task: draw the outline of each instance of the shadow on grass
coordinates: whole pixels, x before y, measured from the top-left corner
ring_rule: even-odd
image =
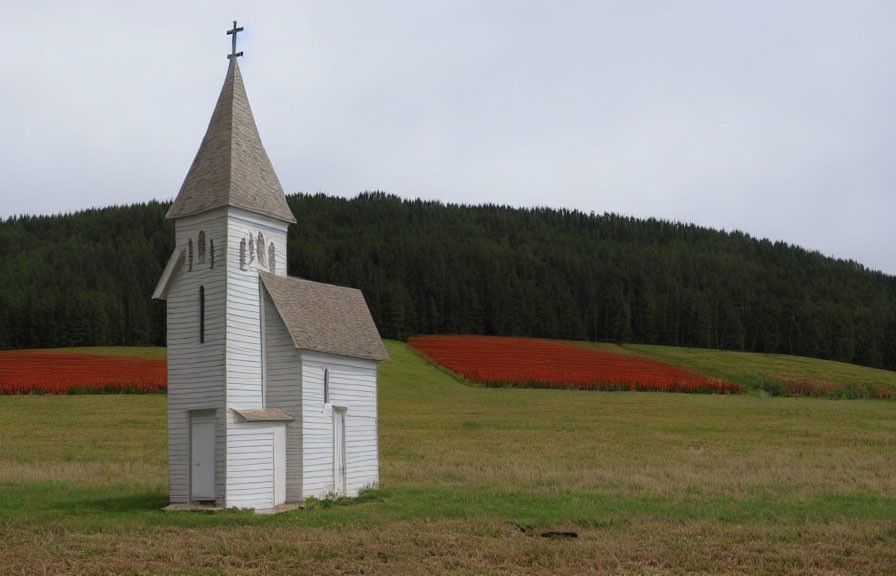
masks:
[[[116,496],[88,496],[71,503],[84,513],[93,514],[112,513],[110,514],[131,513],[153,511],[160,511],[163,507],[168,505],[167,495],[156,493],[132,493]]]
[[[827,522],[846,518],[879,520],[896,517],[896,500],[869,495],[824,494],[806,499],[778,495],[745,500],[722,498],[666,498],[644,495],[625,498],[589,493],[531,494],[517,492],[436,487],[429,489],[391,489],[366,491],[360,498],[313,502],[308,508],[271,516],[259,516],[250,511],[227,510],[213,513],[187,511],[168,513],[160,511],[168,502],[167,494],[159,491],[137,491],[130,487],[72,487],[57,482],[25,485],[0,485],[0,522],[60,522],[60,526],[74,523],[84,528],[101,531],[126,526],[164,526],[189,527],[281,524],[310,527],[327,527],[353,525],[375,525],[398,521],[431,521],[440,519],[491,518],[509,521],[528,527],[564,525],[624,531],[634,519],[659,519],[683,522],[707,520],[726,523],[756,523],[800,520]]]
[[[157,511],[167,504],[167,495],[159,492],[145,491],[137,491],[129,487],[80,487],[60,482],[37,483],[0,485],[0,520],[18,520],[40,518],[47,519],[76,517],[137,515]]]

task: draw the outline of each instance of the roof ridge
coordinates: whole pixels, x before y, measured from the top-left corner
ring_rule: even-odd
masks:
[[[273,277],[279,279],[293,280],[303,282],[345,290],[361,292],[359,288],[317,281],[296,276],[286,275],[282,276],[262,270],[257,270],[260,275]]]
[[[232,141],[235,121],[233,111],[234,86],[235,81],[233,77],[237,75],[241,76],[238,65],[238,58],[229,59],[228,71],[225,77],[225,81],[218,99],[222,98],[229,85],[229,98],[226,99],[230,106],[230,121],[226,124],[229,131],[228,140]],[[233,178],[233,147],[231,144],[225,157],[227,164],[225,172],[227,189],[231,189]]]

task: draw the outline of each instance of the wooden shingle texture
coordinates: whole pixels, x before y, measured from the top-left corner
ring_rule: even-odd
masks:
[[[248,100],[236,58],[231,58],[226,78],[203,140],[179,192],[166,217],[170,219],[193,215],[224,206],[232,206],[294,224],[295,219],[288,206],[280,183],[261,141]]]
[[[301,349],[380,361],[389,358],[363,296],[360,290],[320,283],[292,277],[282,277],[259,271],[263,283],[297,348]]]

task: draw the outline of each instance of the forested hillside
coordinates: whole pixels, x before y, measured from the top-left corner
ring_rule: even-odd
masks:
[[[419,333],[473,333],[667,344],[806,355],[896,369],[896,278],[867,270],[857,263],[835,260],[789,245],[683,224],[563,210],[447,205],[435,202],[407,201],[380,192],[347,199],[305,194],[287,197],[298,224],[290,227],[288,267],[291,275],[362,288],[383,337],[400,338]],[[33,347],[93,344],[164,344],[164,304],[150,301],[152,289],[173,247],[173,226],[163,219],[168,203],[153,203],[47,217],[15,217],[0,223],[0,347]]]
[[[174,226],[163,218],[170,203],[151,202],[127,207],[115,207],[54,216],[29,216],[10,218],[0,224],[0,348],[18,348],[90,345],[163,344],[165,336],[165,304],[149,300],[156,282],[174,246]]]

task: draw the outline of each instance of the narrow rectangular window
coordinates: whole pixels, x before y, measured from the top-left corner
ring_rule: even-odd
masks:
[[[205,299],[204,288],[205,287],[201,286],[199,292],[199,339],[200,343],[204,343],[204,320]]]

